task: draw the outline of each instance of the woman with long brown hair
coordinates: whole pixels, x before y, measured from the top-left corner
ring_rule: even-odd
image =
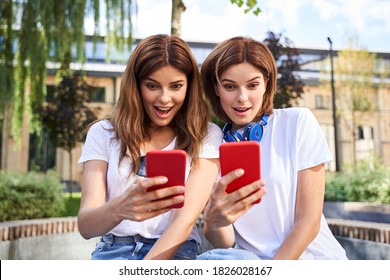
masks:
[[[88,132],[86,141],[79,163],[83,165],[82,194],[78,223],[81,235],[87,239],[98,236],[103,236],[92,254],[92,259],[195,259],[199,251],[200,240],[195,223],[206,203],[218,171],[218,147],[221,142],[222,136],[220,129],[209,121],[208,111],[202,94],[200,76],[198,66],[187,44],[179,37],[164,35],[154,35],[140,41],[130,56],[122,81],[119,99],[110,117],[93,124]],[[146,189],[167,182],[165,177],[144,178],[142,173],[145,155],[148,151],[180,149],[187,153],[186,186],[176,186],[150,191]],[[170,206],[183,202],[185,196],[185,202],[183,208],[171,209]]]

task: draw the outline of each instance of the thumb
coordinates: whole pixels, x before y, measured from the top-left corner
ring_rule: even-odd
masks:
[[[240,169],[236,169],[224,175],[218,182],[216,188],[219,190],[217,191],[222,191],[224,192],[228,184],[229,184],[243,175],[245,172],[243,169],[239,168]]]

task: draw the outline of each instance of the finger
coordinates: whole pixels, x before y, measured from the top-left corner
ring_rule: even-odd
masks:
[[[241,216],[242,215],[246,212],[252,207],[253,207],[255,202],[263,198],[263,197],[267,192],[266,188],[263,187],[253,192],[239,200],[230,207],[229,211],[235,215]]]
[[[166,198],[152,201],[149,203],[148,203],[147,207],[148,211],[158,211],[162,209],[171,209],[174,205],[183,203],[185,199],[184,195],[177,195],[175,196]]]
[[[225,190],[228,184],[229,184],[240,177],[244,174],[244,170],[242,169],[238,169],[234,170],[221,177],[218,181],[214,189],[214,192],[225,192]]]
[[[161,185],[166,183],[167,182],[167,178],[163,176],[159,176],[157,177],[147,178],[142,181],[141,184],[142,188],[146,190],[146,192],[151,193],[150,195],[153,196],[153,199],[157,199],[180,194],[184,193],[184,186],[166,186],[162,187]]]
[[[165,183],[168,181],[168,178],[164,176],[156,176],[158,177],[144,178],[144,179],[140,181],[140,186],[146,190],[151,187],[164,184]]]
[[[153,191],[150,191],[149,194],[151,198],[151,200],[158,200],[170,197],[179,195],[183,195],[185,192],[185,187],[183,186],[172,186],[170,187],[166,187],[157,189]]]
[[[247,185],[240,188],[231,193],[231,199],[233,199],[233,201],[238,201],[245,197],[246,197],[253,193],[257,193],[265,184],[263,180],[259,180]]]

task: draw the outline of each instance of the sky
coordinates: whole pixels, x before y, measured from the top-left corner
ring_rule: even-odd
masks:
[[[267,31],[271,31],[277,34],[281,33],[292,41],[295,46],[299,48],[329,49],[330,45],[326,37],[330,37],[333,43],[333,49],[338,50],[352,47],[360,49],[366,49],[372,52],[390,52],[390,0],[258,0],[261,13],[257,16],[251,13],[244,14],[244,9],[232,4],[229,0],[183,0],[186,10],[182,15],[181,37],[187,41],[206,42],[217,43],[230,37],[240,35],[249,36],[261,41],[265,39]],[[136,39],[159,33],[170,34],[171,6],[171,0],[138,0],[138,10],[137,17],[133,16],[133,35]]]

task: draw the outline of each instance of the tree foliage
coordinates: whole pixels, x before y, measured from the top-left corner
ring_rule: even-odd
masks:
[[[60,82],[57,86],[50,101],[41,106],[38,110],[40,119],[50,138],[54,143],[56,147],[62,148],[68,152],[70,157],[70,172],[72,169],[72,156],[71,152],[78,142],[82,142],[84,138],[84,131],[88,124],[97,119],[95,114],[85,103],[89,101],[90,95],[90,88],[85,82],[80,74],[77,72],[72,74],[68,73],[63,75]],[[70,181],[72,186],[72,173],[70,173]],[[70,192],[72,192],[72,187],[70,187]]]
[[[0,88],[0,100],[14,101],[14,127],[17,136],[21,125],[24,113],[29,111],[31,118],[31,129],[36,130],[39,125],[37,109],[43,102],[45,93],[46,67],[47,62],[62,63],[64,58],[68,55],[72,61],[84,61],[84,45],[85,41],[84,22],[87,15],[94,19],[94,31],[95,35],[102,33],[100,19],[105,16],[106,22],[106,35],[107,50],[110,50],[110,46],[121,48],[126,45],[130,46],[132,42],[131,32],[132,28],[131,16],[134,1],[130,0],[77,0],[69,1],[47,0],[2,0],[0,7],[0,65],[1,69],[0,80],[11,78],[6,88]],[[29,85],[29,91],[25,90],[27,80]]]
[[[3,1],[5,2],[0,3],[0,114],[6,110],[11,104],[13,97],[12,93],[14,89],[13,71],[14,67],[13,68],[14,53],[10,50],[12,50],[12,46],[13,36],[12,27],[13,15],[11,11],[12,4],[8,1]]]
[[[356,164],[356,142],[357,138],[356,133],[358,126],[363,125],[365,117],[376,109],[374,106],[375,102],[374,97],[374,92],[375,84],[373,77],[377,76],[376,65],[377,58],[375,53],[371,53],[364,49],[358,50],[350,48],[338,52],[338,56],[335,65],[335,75],[337,78],[335,83],[337,102],[337,112],[349,129],[352,141],[352,151],[354,163]]]
[[[245,7],[244,12],[247,13],[251,11],[252,11],[253,14],[257,16],[261,11],[261,10],[258,6],[257,0],[249,0],[245,1],[241,0],[231,0],[231,3],[236,5],[241,8],[244,4],[245,2]]]
[[[281,34],[276,34],[270,31],[269,31],[264,42],[272,53],[276,61],[278,74],[277,89],[274,100],[274,108],[281,108],[292,107],[296,99],[300,98],[304,91],[303,88],[303,83],[299,76],[295,73],[300,69],[298,50],[293,45],[291,40]]]

